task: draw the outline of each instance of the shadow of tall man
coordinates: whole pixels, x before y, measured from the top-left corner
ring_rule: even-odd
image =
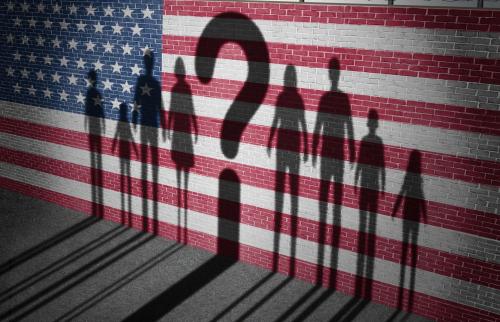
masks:
[[[167,129],[168,138],[172,140],[171,153],[171,157],[176,166],[177,184],[178,212],[178,241],[182,241],[187,242],[187,216],[188,202],[187,200],[189,171],[194,166],[195,160],[194,156],[193,131],[196,143],[198,136],[198,126],[194,108],[191,89],[190,85],[186,81],[186,73],[183,61],[179,56],[176,61],[174,71],[177,81],[172,89],[171,104],[168,114]],[[181,209],[184,208],[184,232],[181,231]],[[181,179],[183,173],[184,175],[184,186],[183,193],[181,195],[182,188]],[[181,201],[183,194],[183,204]]]
[[[142,229],[146,231],[151,231],[156,235],[158,232],[158,174],[159,168],[158,143],[159,127],[162,127],[162,136],[164,142],[166,137],[165,128],[165,123],[162,106],[161,93],[161,88],[160,83],[153,77],[154,53],[148,49],[144,56],[145,75],[139,76],[135,88],[133,112],[133,122],[135,130],[137,124],[140,124],[141,158],[142,198]],[[148,162],[150,162],[151,174],[151,196],[148,186]],[[151,221],[149,217],[148,199],[151,199],[152,206]],[[149,228],[149,222],[152,222],[152,229]]]
[[[411,254],[409,266],[411,270],[408,291],[408,300],[407,311],[411,313],[413,305],[416,269],[418,250],[418,238],[421,218],[425,224],[427,217],[426,203],[423,188],[423,180],[421,174],[421,152],[418,150],[413,150],[410,154],[404,181],[395,203],[392,213],[392,217],[395,216],[402,202],[403,202],[402,214],[403,220],[403,236],[401,257],[400,264],[400,281],[398,299],[398,309],[403,310],[403,301],[406,266],[407,266],[407,255]]]
[[[344,161],[344,147],[347,143],[349,150],[349,160],[352,169],[355,156],[354,134],[349,97],[337,88],[340,75],[340,64],[336,58],[332,58],[329,63],[329,75],[331,82],[331,90],[322,96],[319,104],[312,145],[312,157],[313,165],[316,164],[318,148],[321,140],[320,157],[321,155],[320,174],[321,178],[319,192],[319,236],[318,261],[322,264],[324,257],[324,246],[327,230],[326,221],[331,182],[333,180],[333,218],[332,247],[330,265],[330,274],[329,283],[330,287],[335,288],[338,257],[338,249],[340,240],[341,212],[343,193]],[[321,284],[323,277],[323,268],[318,268],[316,276],[316,281]]]
[[[103,185],[102,170],[102,136],[105,132],[105,118],[104,113],[103,98],[97,87],[97,74],[95,70],[91,69],[87,75],[88,88],[86,93],[85,106],[85,128],[88,132],[88,146],[90,154],[90,166],[92,209],[92,215],[102,218],[104,214]]]
[[[287,170],[289,180],[291,203],[291,227],[290,232],[291,236],[297,236],[297,224],[299,181],[301,142],[301,133],[303,137],[302,145],[304,150],[304,162],[308,160],[307,141],[307,131],[304,112],[304,103],[297,89],[297,77],[294,65],[287,65],[284,76],[284,87],[283,92],[279,94],[276,105],[276,108],[268,142],[267,152],[270,156],[272,141],[277,131],[275,186],[275,214],[273,271],[278,271],[279,265],[279,254],[285,184]],[[295,239],[292,239],[290,255],[289,274],[294,277],[295,271],[295,264],[296,246]]]

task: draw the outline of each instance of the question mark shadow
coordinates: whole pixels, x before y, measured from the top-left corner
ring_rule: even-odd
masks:
[[[264,38],[257,25],[248,17],[242,14],[234,12],[227,12],[215,16],[209,23],[204,30],[197,45],[196,51],[195,68],[197,76],[201,83],[207,84],[212,81],[218,55],[222,47],[228,43],[234,43],[240,46],[246,56],[248,64],[248,72],[246,81],[238,93],[226,114],[222,124],[220,141],[222,151],[225,157],[233,159],[237,156],[242,135],[246,127],[264,100],[268,87],[270,75],[270,63],[269,52]],[[218,234],[219,240],[217,249],[218,253],[237,259],[239,255],[237,247],[221,247],[223,239],[237,244],[239,240],[240,207],[233,204],[240,201],[240,180],[236,172],[231,169],[224,169],[219,176],[219,188],[218,207],[219,225]],[[230,220],[233,224],[229,225],[226,220]],[[238,38],[234,39],[237,32]]]

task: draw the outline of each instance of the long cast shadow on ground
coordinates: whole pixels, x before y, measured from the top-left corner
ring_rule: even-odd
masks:
[[[193,271],[124,319],[124,321],[155,321],[161,318],[173,309],[198,291],[237,262],[239,255],[239,246],[237,242],[239,238],[240,202],[240,182],[234,171],[227,169],[222,172],[220,177],[218,209],[219,218],[218,227],[217,255]]]

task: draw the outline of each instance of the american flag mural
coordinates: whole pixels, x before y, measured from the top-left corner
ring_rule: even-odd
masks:
[[[500,13],[492,10],[451,9],[285,3],[180,1],[111,1],[41,1],[1,3],[0,160],[1,186],[155,233],[333,289],[438,320],[500,321],[500,76]],[[337,319],[352,319],[365,302],[354,300]]]

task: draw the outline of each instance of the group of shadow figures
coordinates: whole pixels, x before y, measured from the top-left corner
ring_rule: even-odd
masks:
[[[335,318],[351,318],[364,307],[372,297],[375,259],[378,203],[385,190],[385,160],[383,142],[376,132],[379,125],[377,111],[371,108],[368,113],[368,134],[363,137],[356,152],[351,109],[348,96],[337,88],[340,67],[337,59],[331,59],[329,69],[331,89],[320,98],[310,153],[306,126],[304,102],[297,88],[297,77],[294,65],[288,65],[285,70],[283,91],[278,95],[266,151],[270,156],[273,141],[276,136],[275,206],[273,271],[287,271],[292,278],[296,272],[296,238],[291,239],[290,258],[287,262],[288,268],[279,267],[280,236],[282,231],[284,197],[288,178],[291,205],[289,234],[293,237],[298,236],[299,180],[301,156],[305,162],[311,154],[314,167],[320,155],[319,221],[316,280],[318,284],[326,284],[333,290],[337,287],[339,254],[342,242],[341,215],[344,199],[344,160],[348,160],[352,169],[356,165],[354,176],[354,193],[358,195],[359,221],[355,290],[356,298],[339,312]],[[112,154],[117,150],[120,158],[122,222],[132,224],[132,197],[133,193],[130,160],[134,159],[133,150],[141,165],[142,229],[158,234],[159,187],[158,180],[159,158],[158,137],[161,128],[163,140],[168,136],[171,140],[170,156],[176,168],[177,186],[179,241],[187,241],[186,227],[188,200],[188,175],[195,163],[194,148],[198,135],[198,127],[190,86],[186,81],[184,64],[180,57],[175,62],[176,82],[171,91],[170,105],[166,120],[163,116],[160,84],[153,76],[153,53],[145,56],[145,74],[137,79],[131,121],[128,104],[120,104],[119,119],[112,145]],[[133,314],[131,318],[158,318],[230,266],[238,258],[240,182],[234,171],[225,171],[220,175],[219,198],[219,235],[227,240],[219,243],[218,252],[233,258],[222,260],[215,258],[190,274]],[[410,154],[403,184],[393,206],[392,217],[402,205],[403,232],[398,308],[411,311],[415,284],[415,270],[417,259],[417,241],[421,219],[425,221],[426,213],[421,174],[421,153],[414,149]],[[103,150],[102,135],[105,129],[101,94],[97,88],[97,74],[91,70],[85,108],[91,158],[92,212],[99,217],[104,215],[102,156]],[[136,128],[140,124],[140,149],[134,144],[132,127]],[[406,266],[410,266],[410,283],[405,286]],[[325,258],[325,244],[331,244],[330,259]],[[330,196],[333,212],[331,221],[327,219]],[[322,302],[321,296],[308,310],[312,310]],[[298,305],[294,305],[282,318],[289,316]],[[180,223],[182,209],[184,213],[184,224]],[[322,262],[331,269],[323,271]],[[404,292],[407,298],[407,305],[403,304]]]

